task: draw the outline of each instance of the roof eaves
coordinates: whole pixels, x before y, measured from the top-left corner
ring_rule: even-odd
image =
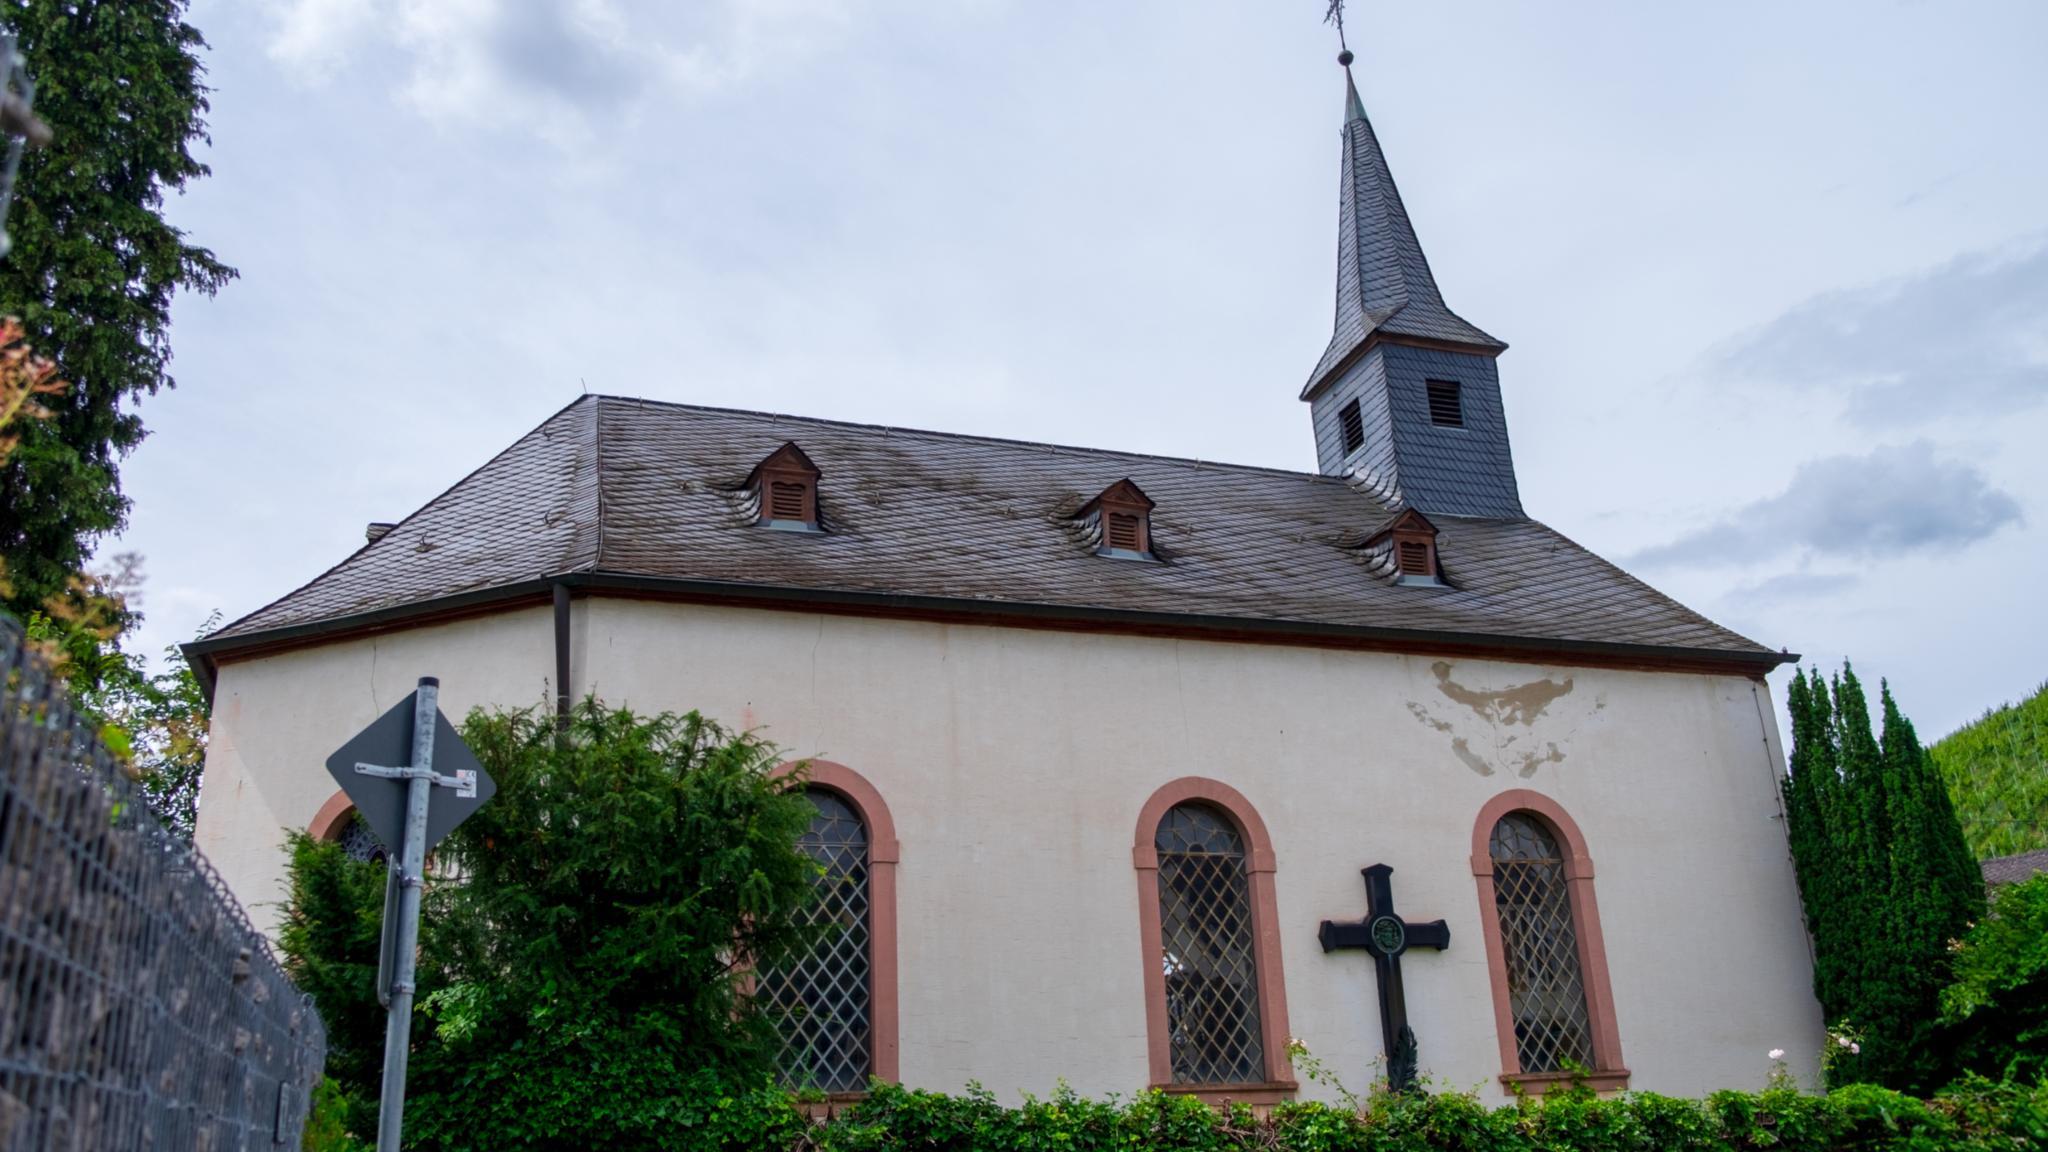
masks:
[[[1761,649],[1737,650],[1575,640],[1491,633],[1388,628],[1301,620],[1132,610],[1068,604],[976,599],[651,576],[584,569],[344,616],[233,636],[203,638],[181,646],[211,700],[219,656],[295,647],[396,627],[424,618],[478,612],[528,599],[538,602],[556,586],[801,609],[944,615],[1201,632],[1279,642],[1314,641],[1425,651],[1480,650],[1589,659],[1596,662],[1721,669],[1756,676],[1800,657]]]

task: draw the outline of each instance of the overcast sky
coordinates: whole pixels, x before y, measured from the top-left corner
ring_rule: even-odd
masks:
[[[173,334],[177,388],[140,405],[151,435],[123,470],[135,510],[121,541],[147,560],[145,647],[189,639],[212,609],[234,618],[282,595],[357,547],[366,522],[404,516],[585,390],[1312,470],[1315,458],[1299,387],[1329,338],[1343,83],[1320,0],[564,0],[197,0],[190,16],[210,40],[212,176],[169,207],[174,221],[242,273],[218,298],[180,301]],[[1531,513],[1705,613],[1767,644],[1888,678],[1929,738],[2048,679],[2048,158],[2048,4],[2010,3],[1354,3],[1349,23],[1360,88],[1448,302],[1511,347],[1499,363],[1522,492]]]

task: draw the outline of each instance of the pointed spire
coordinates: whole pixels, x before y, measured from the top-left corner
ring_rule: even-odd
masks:
[[[1305,386],[1303,399],[1313,393],[1375,333],[1464,346],[1486,355],[1495,355],[1507,346],[1454,314],[1445,304],[1408,217],[1349,69],[1351,54],[1347,49],[1338,59],[1345,66],[1346,92],[1335,325],[1332,341]]]

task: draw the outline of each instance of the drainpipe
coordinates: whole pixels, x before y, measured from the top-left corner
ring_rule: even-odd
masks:
[[[570,678],[571,674],[571,616],[570,612],[571,598],[570,588],[564,583],[558,582],[553,585],[555,673],[557,726],[561,741],[566,742],[571,704]]]

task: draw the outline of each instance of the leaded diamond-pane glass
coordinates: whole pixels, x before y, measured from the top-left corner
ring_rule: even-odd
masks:
[[[778,1025],[783,1041],[778,1060],[779,1076],[785,1085],[837,1093],[865,1089],[871,1066],[871,1020],[869,886],[866,831],[857,813],[835,795],[817,789],[805,793],[817,810],[809,829],[798,846],[824,867],[818,879],[819,896],[805,915],[819,932],[803,953],[761,973],[757,987],[758,1000]]]
[[[350,811],[343,830],[338,838],[345,856],[356,861],[383,861],[386,857],[385,849],[368,824],[358,812]]]
[[[1528,813],[1512,813],[1498,821],[1491,838],[1496,904],[1509,983],[1510,1005],[1521,1067],[1524,1072],[1566,1071],[1566,1061],[1588,1069],[1593,1066],[1587,1002],[1562,855],[1550,830]]]
[[[1161,821],[1154,841],[1159,853],[1158,879],[1170,1052],[1175,1084],[1241,1084],[1262,1082],[1267,1078],[1261,1038],[1253,917],[1245,853],[1240,835],[1219,812],[1197,803],[1172,808]]]

